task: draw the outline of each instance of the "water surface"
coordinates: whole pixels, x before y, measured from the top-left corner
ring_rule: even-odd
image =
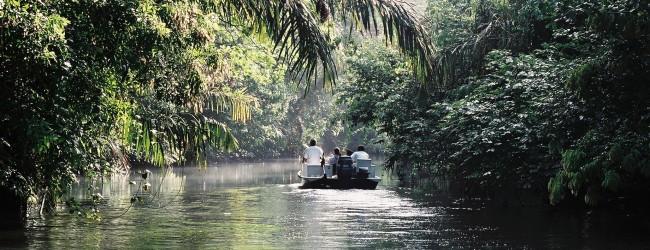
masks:
[[[99,205],[101,220],[97,221],[70,214],[62,207],[56,215],[45,219],[31,218],[29,227],[20,231],[0,232],[0,246],[18,248],[43,249],[130,248],[252,248],[289,249],[334,248],[456,248],[585,249],[648,249],[650,242],[646,220],[620,215],[589,213],[569,213],[540,208],[499,210],[485,207],[487,201],[454,197],[442,191],[423,194],[422,190],[400,187],[398,181],[385,175],[377,190],[326,190],[300,189],[296,171],[300,168],[295,160],[280,160],[261,163],[216,163],[206,168],[186,167],[166,170],[154,169],[148,180],[152,185],[148,192],[142,192],[142,178],[135,173],[103,180],[82,180],[72,188],[69,196],[82,202],[98,192],[103,198]],[[132,203],[131,198],[138,193],[142,201]]]

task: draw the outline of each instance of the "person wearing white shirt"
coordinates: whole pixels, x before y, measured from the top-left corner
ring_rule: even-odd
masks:
[[[321,160],[322,162],[324,152],[323,151],[320,147],[316,146],[316,141],[315,139],[311,139],[309,143],[309,147],[306,148],[303,153],[303,162],[305,162],[309,165],[321,165]]]
[[[352,153],[352,155],[350,156],[354,164],[359,159],[370,159],[369,155],[364,151],[365,149],[363,145],[359,145],[356,152]]]

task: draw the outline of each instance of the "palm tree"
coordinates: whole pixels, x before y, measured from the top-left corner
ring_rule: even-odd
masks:
[[[311,79],[315,81],[322,76],[323,82],[335,83],[337,72],[329,34],[321,28],[321,23],[337,19],[345,21],[351,29],[357,28],[370,33],[382,34],[388,43],[396,43],[401,50],[413,63],[416,75],[421,79],[430,79],[432,70],[432,48],[425,30],[418,22],[408,4],[398,0],[211,0],[189,2],[180,1],[176,9],[190,10],[179,15],[179,19],[190,18],[198,13],[216,15],[220,25],[247,26],[258,33],[268,36],[275,45],[275,51],[282,61],[288,64],[289,74],[300,81]],[[233,119],[246,120],[250,114],[249,107],[253,103],[243,95],[234,93],[224,93],[221,88],[212,86],[216,83],[200,82],[189,87],[196,93],[190,96],[190,106],[195,110],[201,110],[204,105],[218,99],[217,104],[223,108],[224,103],[231,104]],[[164,127],[175,127],[182,126],[200,129],[210,127],[219,138],[207,137],[206,142],[215,141],[222,148],[235,148],[237,142],[226,127],[222,124],[196,114],[176,117],[180,118],[169,123],[177,125]],[[164,164],[165,150],[146,146],[155,135],[147,133],[145,127],[151,129],[152,125],[136,124],[135,129],[141,135],[133,137],[137,142],[146,144],[135,147],[147,160]],[[185,143],[198,153],[204,151],[204,143]],[[183,147],[171,147],[172,151],[183,152]],[[201,138],[203,134],[193,131],[196,137]],[[309,90],[310,84],[306,84],[305,91]],[[181,117],[193,117],[189,121]],[[185,20],[179,23],[194,23]],[[192,41],[196,43],[205,43],[205,41]]]
[[[356,27],[372,33],[379,34],[380,27],[387,43],[396,43],[401,50],[413,62],[415,74],[421,79],[430,79],[433,66],[432,59],[433,50],[427,34],[422,26],[418,22],[408,4],[398,0],[241,0],[218,0],[213,2],[216,12],[221,13],[227,22],[236,21],[250,24],[259,32],[268,34],[276,46],[277,53],[290,65],[289,69],[296,76],[309,79],[317,77],[319,66],[324,71],[322,75],[325,81],[336,81],[336,67],[332,55],[332,48],[328,42],[328,35],[320,29],[318,21],[324,22],[334,18],[349,22],[351,29]]]
[[[237,142],[225,125],[204,115],[201,110],[213,101],[221,112],[229,107],[234,120],[245,120],[251,115],[247,107],[255,103],[241,93],[224,89],[206,58],[216,56],[201,54],[210,41],[184,32],[184,27],[195,25],[192,19],[199,15],[217,16],[222,22],[249,27],[261,34],[266,34],[275,44],[275,51],[288,65],[294,76],[303,79],[315,79],[320,76],[332,82],[336,80],[336,67],[328,35],[319,24],[333,19],[350,21],[350,26],[378,34],[381,27],[387,42],[396,43],[413,62],[415,72],[423,79],[430,77],[432,50],[426,34],[405,4],[397,0],[184,0],[170,1],[134,0],[77,1],[25,0],[0,3],[1,40],[0,53],[0,85],[4,91],[0,93],[0,192],[0,198],[13,201],[6,206],[17,208],[0,221],[23,221],[27,197],[40,196],[39,204],[52,204],[74,179],[76,174],[100,175],[117,169],[115,162],[126,161],[126,152],[150,163],[162,166],[175,162],[188,152],[196,153],[197,158],[211,147],[226,149],[236,147]]]

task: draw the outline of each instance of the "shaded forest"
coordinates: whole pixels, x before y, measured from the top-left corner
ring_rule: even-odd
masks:
[[[386,155],[386,165],[406,180],[442,177],[459,184],[467,194],[492,197],[504,194],[516,201],[530,195],[549,204],[574,203],[586,206],[625,202],[642,202],[650,192],[650,64],[650,4],[640,0],[554,0],[431,0],[418,2],[417,12],[401,1],[327,0],[243,1],[212,0],[200,1],[145,1],[123,0],[89,1],[32,1],[0,0],[0,101],[0,198],[6,201],[0,213],[7,224],[22,224],[28,206],[54,207],[78,176],[96,177],[125,172],[132,166],[144,164],[165,167],[225,158],[260,159],[297,156],[307,139],[317,137],[326,150],[336,146],[350,147],[360,143]]]

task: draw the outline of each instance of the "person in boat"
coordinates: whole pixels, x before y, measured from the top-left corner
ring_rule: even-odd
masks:
[[[358,159],[370,159],[369,155],[365,152],[365,148],[363,145],[359,145],[356,152],[352,153],[352,155],[350,156],[354,164],[355,163],[356,163]]]
[[[309,143],[309,147],[306,148],[303,153],[302,158],[303,163],[307,163],[309,165],[322,165],[324,159],[323,156],[323,149],[318,146],[316,146],[316,141],[315,139],[311,139]]]
[[[327,165],[332,165],[332,166],[336,165],[341,155],[340,149],[337,147],[335,147],[332,154],[328,157]]]
[[[326,163],[332,167],[332,175],[336,175],[337,171],[337,165],[341,155],[340,149],[337,147],[336,147],[333,149],[333,153],[329,156]]]
[[[353,151],[347,148],[345,149],[346,155],[346,156],[350,156],[350,158],[353,153]]]

